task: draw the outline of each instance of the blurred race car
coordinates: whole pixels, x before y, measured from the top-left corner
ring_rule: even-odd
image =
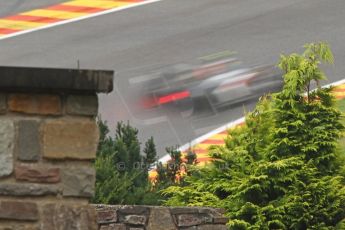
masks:
[[[153,108],[161,106],[172,106],[181,110],[185,110],[192,109],[194,113],[203,110],[217,110],[225,106],[247,101],[250,99],[256,98],[266,93],[281,89],[283,81],[281,72],[273,66],[261,66],[250,68],[241,68],[235,69],[231,68],[231,64],[235,62],[235,59],[229,59],[211,63],[194,68],[184,65],[178,65],[162,73],[161,76],[146,82],[145,92],[142,98],[142,103],[145,108]]]

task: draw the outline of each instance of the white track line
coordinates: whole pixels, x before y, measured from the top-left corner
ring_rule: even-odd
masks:
[[[52,23],[45,26],[40,27],[27,30],[25,30],[7,35],[3,36],[0,36],[0,40],[2,40],[6,39],[25,34],[33,32],[50,28],[57,26],[66,24],[91,18],[115,12],[120,11],[131,8],[148,4],[161,1],[163,0],[148,0],[143,2],[131,4],[126,6],[118,7],[100,12],[92,14],[89,14],[81,17],[70,19],[55,23]]]
[[[192,146],[193,146],[200,143],[215,135],[222,132],[234,127],[240,124],[245,122],[245,117],[243,117],[236,120],[226,124],[210,132],[205,134],[182,146],[178,149],[182,152],[185,151]],[[326,85],[322,87],[337,86],[345,83],[345,79],[343,79]],[[167,154],[159,159],[160,162],[165,163],[170,160],[170,156]]]

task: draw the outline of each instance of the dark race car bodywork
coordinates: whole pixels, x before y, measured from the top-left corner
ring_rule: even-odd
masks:
[[[145,92],[142,98],[143,106],[146,108],[162,107],[171,106],[176,107],[182,110],[198,110],[204,108],[216,110],[224,106],[244,102],[250,99],[256,98],[266,93],[276,91],[282,88],[283,81],[281,72],[273,66],[262,66],[250,68],[240,68],[231,70],[227,65],[234,60],[226,60],[226,61],[214,63],[203,66],[197,68],[193,68],[188,66],[179,66],[162,73],[161,76],[150,81],[146,82]]]

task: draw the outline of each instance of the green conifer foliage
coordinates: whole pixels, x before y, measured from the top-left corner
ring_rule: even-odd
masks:
[[[150,168],[151,168],[150,166],[154,164],[157,160],[157,154],[155,145],[153,137],[150,137],[145,144],[144,150],[143,151],[145,155],[144,157],[144,161],[145,165],[146,165]]]
[[[98,124],[100,131],[100,137],[96,160],[95,159],[96,177],[96,188],[95,195],[92,201],[96,203],[111,204],[159,204],[160,195],[152,190],[152,185],[148,178],[148,171],[149,167],[156,158],[156,151],[153,138],[151,138],[145,143],[145,147],[142,156],[140,148],[140,143],[138,139],[138,130],[133,127],[128,123],[126,124],[122,122],[117,123],[116,129],[114,137],[109,136],[109,129],[106,123],[99,119]]]
[[[210,149],[210,153],[214,160],[208,167],[195,171],[184,180],[188,183],[184,187],[172,186],[164,190],[163,194],[171,198],[165,204],[170,205],[197,205],[222,207],[227,210],[227,215],[231,218],[229,224],[230,229],[341,229],[345,218],[345,200],[344,149],[339,150],[338,141],[344,131],[344,126],[340,123],[341,114],[335,107],[330,88],[319,88],[320,80],[326,79],[325,75],[318,66],[322,63],[333,63],[333,56],[328,45],[324,43],[315,43],[305,45],[305,51],[302,55],[296,54],[281,56],[279,66],[284,72],[284,86],[281,92],[261,98],[254,111],[246,115],[246,125],[230,132],[224,147],[217,146]],[[318,86],[315,91],[311,91],[311,87],[314,82]]]

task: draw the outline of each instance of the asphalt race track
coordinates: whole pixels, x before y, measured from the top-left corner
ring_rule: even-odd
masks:
[[[76,68],[79,59],[81,68],[94,69],[111,69],[116,71],[114,93],[100,96],[100,110],[102,118],[107,120],[110,125],[114,126],[115,122],[121,120],[128,120],[140,130],[142,141],[153,134],[162,156],[164,147],[176,144],[183,144],[215,128],[242,116],[244,111],[253,107],[254,102],[246,103],[246,106],[232,106],[225,111],[188,117],[176,111],[149,111],[145,113],[138,113],[127,103],[137,95],[130,88],[129,79],[147,74],[158,68],[173,64],[193,62],[200,57],[226,50],[235,51],[245,66],[260,64],[273,64],[278,61],[280,53],[300,52],[304,43],[323,40],[330,43],[335,56],[335,65],[324,67],[331,81],[323,83],[325,84],[344,78],[345,68],[345,0],[339,0],[190,0],[165,0],[158,2],[68,24],[7,39],[0,41],[0,65],[49,67]],[[38,7],[42,7],[62,1],[33,0],[29,1],[10,1],[0,0],[0,17]]]

